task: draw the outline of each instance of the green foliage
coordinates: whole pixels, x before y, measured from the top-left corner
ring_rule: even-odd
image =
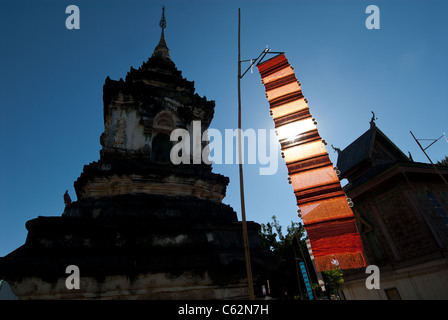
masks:
[[[271,221],[266,224],[262,223],[260,233],[262,245],[278,256],[278,266],[274,273],[269,277],[271,289],[271,297],[279,299],[306,299],[306,289],[298,263],[300,261],[304,261],[309,271],[308,277],[310,278],[312,290],[319,299],[327,295],[328,300],[332,294],[336,297],[340,297],[340,289],[343,284],[342,271],[338,268],[323,272],[323,277],[327,291],[323,293],[317,281],[316,275],[305,243],[306,235],[304,227],[302,223],[292,222],[286,229],[286,234],[283,233],[283,229],[274,214]]]
[[[336,299],[342,299],[341,294],[341,288],[344,282],[342,270],[338,267],[336,268],[326,271],[322,272],[324,280],[325,283],[327,288],[333,293]]]
[[[324,280],[325,278],[326,282],[336,290],[340,290],[344,282],[342,271],[338,268],[333,268],[335,269],[328,270],[323,272]]]
[[[306,245],[304,240],[305,230],[302,223],[292,222],[286,229],[286,234],[284,234],[283,229],[274,214],[272,221],[265,224],[261,224],[261,232],[260,232],[262,244],[276,255],[278,259],[278,263],[277,268],[269,278],[271,286],[271,297],[279,299],[295,299],[299,297],[303,299],[306,295],[306,292],[301,273],[298,266],[298,261],[303,259],[302,252],[307,254],[305,259],[309,260],[307,252]]]
[[[282,227],[277,220],[275,214],[271,217],[273,221],[266,224],[261,223],[261,240],[263,245],[268,248],[272,251],[284,250],[286,246],[291,246],[296,235],[299,239],[303,238],[305,231],[303,225],[300,223],[292,222],[291,220],[291,225],[287,227],[287,233],[285,237],[282,231]]]
[[[448,156],[445,156],[445,158],[441,160],[436,163],[437,165],[441,165],[448,166]]]

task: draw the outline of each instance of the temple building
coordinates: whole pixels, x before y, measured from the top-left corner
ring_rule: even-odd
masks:
[[[201,136],[211,123],[214,113],[215,103],[195,93],[194,82],[186,80],[171,59],[164,32],[166,25],[164,12],[160,24],[162,30],[160,40],[151,57],[137,69],[131,67],[124,80],[115,81],[107,77],[103,89],[104,117],[104,131],[101,135],[100,159],[85,166],[81,174],[74,184],[77,200],[72,202],[66,194],[66,206],[62,216],[37,217],[25,223],[28,233],[25,244],[0,260],[0,279],[5,279],[18,299],[248,299],[248,290],[242,225],[233,209],[222,202],[229,181],[227,177],[212,172],[211,165],[189,153],[190,164],[173,164],[169,155],[176,141],[170,141],[170,134],[175,129],[192,130],[192,121],[201,121]],[[266,250],[262,248],[258,232],[261,225],[248,221],[247,225],[254,281],[269,261]],[[71,273],[66,271],[69,265],[79,269],[79,288],[67,284],[67,280],[75,282]],[[262,292],[255,282],[255,292]],[[202,141],[203,147],[209,142]]]
[[[376,265],[379,269],[378,288],[367,289],[366,280],[371,274],[364,269],[345,272],[343,291],[346,298],[355,300],[364,299],[448,299],[448,187],[441,175],[448,179],[448,166],[436,166],[436,170],[431,164],[415,162],[398,148],[376,125],[373,117],[368,130],[343,150],[335,148],[338,153],[337,166],[341,173],[341,179],[346,178],[349,182],[343,189],[353,201],[354,205],[353,209],[363,244],[367,265]]]

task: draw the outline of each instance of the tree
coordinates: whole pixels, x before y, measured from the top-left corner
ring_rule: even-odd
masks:
[[[271,222],[265,224],[261,224],[261,241],[264,246],[276,255],[278,263],[275,271],[270,276],[271,297],[281,299],[306,298],[306,290],[300,270],[297,263],[304,260],[310,270],[311,262],[308,255],[304,238],[305,236],[305,230],[302,223],[291,222],[291,225],[287,227],[286,235],[283,234],[282,227],[279,223],[274,215]],[[313,273],[310,277],[316,277]]]
[[[335,268],[325,271],[322,273],[326,287],[335,294],[336,297],[340,299],[341,295],[341,288],[344,282],[343,277],[342,271],[339,267],[335,267]]]
[[[286,235],[283,234],[282,227],[279,223],[275,215],[272,215],[272,221],[265,224],[262,222],[260,232],[262,245],[276,255],[278,262],[276,270],[269,276],[271,292],[270,296],[279,299],[306,299],[306,289],[302,274],[299,267],[299,261],[304,261],[309,272],[308,276],[310,280],[315,298],[322,297],[324,294],[317,283],[317,279],[312,262],[309,256],[305,240],[307,239],[305,230],[302,223],[291,222],[291,225],[287,227]],[[340,296],[340,289],[343,283],[342,272],[336,265],[335,268],[331,270],[323,272],[323,278],[327,290],[325,293],[327,299],[333,294],[339,298]]]
[[[436,163],[437,165],[441,165],[448,166],[448,156],[445,156],[445,158],[441,160]]]

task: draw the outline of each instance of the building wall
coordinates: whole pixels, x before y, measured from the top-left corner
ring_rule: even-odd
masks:
[[[448,299],[448,259],[439,259],[421,263],[406,267],[399,268],[394,270],[389,267],[380,268],[380,284],[379,289],[367,289],[366,285],[367,273],[361,279],[358,274],[356,279],[347,278],[342,289],[347,300],[387,300],[393,298],[386,293],[397,290],[401,300],[444,300]]]
[[[383,265],[416,257],[442,249],[448,249],[448,219],[446,215],[446,207],[447,191],[442,187],[437,185],[419,184],[410,185],[404,181],[400,180],[385,185],[375,191],[366,193],[354,199],[355,205],[353,209],[358,219],[358,224],[366,253],[368,262],[372,264]]]
[[[35,277],[25,278],[20,282],[11,283],[11,290],[22,300],[93,300],[183,300],[248,299],[247,281],[243,280],[228,281],[224,284],[217,284],[208,273],[196,274],[185,272],[185,273],[173,276],[172,274],[162,273],[141,274],[132,279],[126,275],[106,276],[102,280],[91,277],[79,277],[79,289],[68,289],[66,285],[67,278],[60,278],[54,283],[45,282],[41,278]]]
[[[389,299],[386,293],[389,289],[396,289],[401,299],[448,299],[448,187],[436,180],[432,180],[426,175],[420,174],[408,175],[404,173],[393,175],[379,184],[369,183],[356,191],[356,197],[351,196],[355,204],[353,209],[357,219],[368,265],[376,265],[381,269],[380,290],[367,290],[365,283],[366,279],[369,275],[361,272],[346,275],[343,291],[347,299]]]

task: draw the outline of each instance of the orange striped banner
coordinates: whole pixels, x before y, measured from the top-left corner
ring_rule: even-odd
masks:
[[[366,266],[361,240],[356,227],[355,219],[332,163],[325,148],[325,143],[321,138],[316,127],[317,123],[310,113],[307,101],[303,95],[300,84],[297,80],[292,67],[287,60],[284,54],[280,54],[258,65],[258,69],[262,78],[274,123],[290,178],[304,225],[309,237],[318,271],[325,271],[334,267],[335,261],[343,269],[361,268]]]

